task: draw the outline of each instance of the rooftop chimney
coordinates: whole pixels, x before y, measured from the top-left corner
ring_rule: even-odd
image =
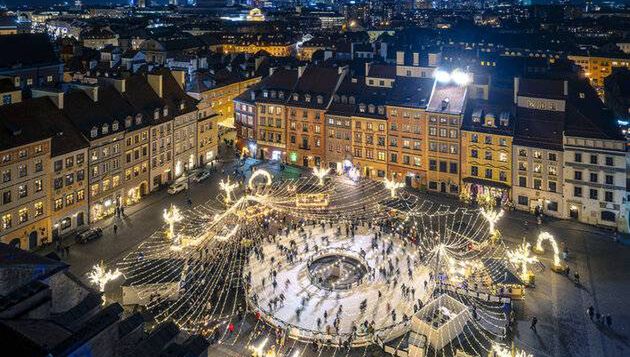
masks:
[[[163,84],[162,75],[160,74],[148,74],[147,76],[147,80],[150,85],[157,95],[161,98],[163,97]]]
[[[402,51],[397,51],[396,54],[396,64],[399,65],[404,65],[404,52]]]

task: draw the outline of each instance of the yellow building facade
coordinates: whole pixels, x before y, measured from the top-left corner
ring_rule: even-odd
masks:
[[[597,88],[604,86],[604,79],[612,73],[613,67],[621,67],[630,68],[630,57],[624,58],[603,57],[597,56],[592,56],[570,55],[567,59],[574,61],[583,70],[585,75],[590,81],[593,86]]]
[[[33,249],[45,241],[50,242],[51,225],[50,214],[50,160],[51,138],[8,149],[0,152],[0,194],[0,242],[26,249]]]
[[[352,139],[353,161],[354,166],[359,170],[361,176],[377,180],[382,180],[388,176],[387,143],[387,120],[383,118],[373,118],[365,116],[352,116],[351,120],[352,130]]]
[[[222,125],[230,127],[234,127],[234,105],[233,100],[254,84],[259,83],[262,77],[256,77],[210,89],[202,93],[201,94],[202,105],[207,106],[218,115],[216,120]]]

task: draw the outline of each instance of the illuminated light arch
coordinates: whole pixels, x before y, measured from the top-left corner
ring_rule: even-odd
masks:
[[[540,254],[544,253],[544,249],[542,245],[543,241],[548,241],[551,245],[554,255],[554,268],[562,268],[562,265],[560,259],[559,253],[559,249],[556,241],[553,235],[548,232],[541,232],[538,237],[534,250],[535,252]]]
[[[265,178],[266,182],[265,181],[265,186],[270,186],[272,183],[272,176],[268,171],[260,169],[255,171],[250,178],[248,182],[248,188],[252,190],[254,189],[254,181],[257,177],[261,176]]]

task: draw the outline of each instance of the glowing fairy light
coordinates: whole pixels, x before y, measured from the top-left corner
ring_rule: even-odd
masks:
[[[385,186],[386,189],[390,190],[391,198],[395,198],[396,196],[396,190],[397,190],[404,187],[406,185],[405,184],[401,182],[397,182],[393,180],[390,181],[389,179],[385,178],[384,182]]]
[[[238,183],[231,183],[230,181],[230,177],[228,176],[226,181],[221,180],[219,184],[220,185],[220,189],[224,191],[226,196],[224,202],[227,204],[232,202],[231,195],[232,191],[236,189],[238,187]]]
[[[319,180],[319,186],[323,186],[324,184],[324,178],[329,174],[330,170],[329,168],[323,169],[325,168],[314,167],[313,170],[313,175],[317,177]]]
[[[533,354],[530,354],[522,350],[516,350],[514,347],[511,349],[505,346],[503,346],[497,343],[493,343],[492,347],[492,351],[496,357],[534,357]]]
[[[264,349],[268,341],[268,338],[266,338],[257,346],[250,346],[250,350],[252,351],[252,356],[255,357],[263,357],[264,355]]]
[[[542,245],[543,241],[548,241],[552,246],[554,261],[554,267],[561,268],[562,266],[559,254],[559,249],[556,241],[554,237],[548,232],[541,232],[538,237],[536,244],[534,248],[534,251],[541,254],[544,253],[544,249]]]
[[[100,292],[104,292],[107,283],[116,279],[120,277],[123,274],[117,269],[112,271],[107,269],[103,261],[93,267],[92,270],[88,275],[88,280],[93,284],[97,286]]]
[[[254,180],[259,177],[263,177],[265,180],[265,184],[266,186],[270,186],[272,182],[272,177],[271,175],[268,171],[260,169],[254,172],[250,178],[248,182],[248,186],[252,191],[255,187],[254,186]]]
[[[174,226],[175,226],[175,223],[179,223],[184,218],[180,211],[178,207],[172,204],[168,209],[164,209],[163,216],[164,221],[169,225],[168,231],[167,233],[168,239],[172,240],[175,243],[177,243]]]
[[[503,210],[496,211],[491,209],[482,208],[481,210],[481,214],[486,220],[489,224],[489,231],[490,235],[495,235],[496,229],[496,224],[503,215],[504,214]]]
[[[530,244],[526,242],[523,242],[520,247],[514,250],[507,251],[508,258],[512,263],[517,265],[521,264],[521,278],[526,281],[529,280],[529,276],[527,268],[527,265],[536,262],[538,262],[538,258],[534,256],[530,256]]]

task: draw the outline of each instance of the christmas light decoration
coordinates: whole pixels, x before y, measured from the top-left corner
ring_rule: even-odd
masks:
[[[553,258],[554,260],[552,268],[556,270],[564,270],[560,258],[560,254],[558,246],[556,241],[554,237],[548,232],[541,232],[538,236],[534,250],[537,253],[542,254],[544,253],[544,249],[542,245],[543,241],[548,241],[551,245],[553,252]]]
[[[391,198],[395,198],[396,196],[396,190],[397,190],[404,187],[406,185],[405,184],[401,182],[397,182],[393,180],[389,181],[386,177],[384,180],[384,184],[386,189],[390,190]]]
[[[97,286],[100,292],[104,292],[106,284],[111,281],[118,279],[122,274],[118,269],[113,270],[108,270],[102,260],[98,265],[94,265],[90,273],[88,273],[88,280],[93,284]],[[103,303],[105,302],[105,298],[103,295]]]
[[[183,217],[178,207],[172,204],[171,204],[168,210],[164,208],[163,217],[164,221],[168,224],[167,238],[172,241],[174,245],[179,245],[179,240],[175,232],[174,224],[182,221]]]
[[[238,187],[238,183],[232,183],[231,184],[229,174],[226,181],[224,183],[223,179],[220,181],[219,186],[220,184],[220,189],[224,191],[225,193],[225,197],[224,201],[227,205],[228,204],[232,202],[231,195],[232,191],[236,189]]]
[[[505,211],[501,210],[496,211],[491,209],[482,208],[481,211],[482,216],[486,219],[489,225],[489,231],[491,235],[495,235],[496,231],[495,229],[496,225],[496,224],[503,215]]]
[[[324,178],[327,176],[330,171],[330,169],[329,168],[323,169],[325,168],[314,167],[313,170],[313,175],[319,179],[319,186],[324,186]]]
[[[526,282],[530,280],[531,273],[530,275],[527,268],[530,263],[538,262],[538,258],[534,256],[530,256],[530,244],[524,241],[517,249],[513,250],[507,251],[507,254],[510,261],[516,265],[521,265],[521,278]]]

